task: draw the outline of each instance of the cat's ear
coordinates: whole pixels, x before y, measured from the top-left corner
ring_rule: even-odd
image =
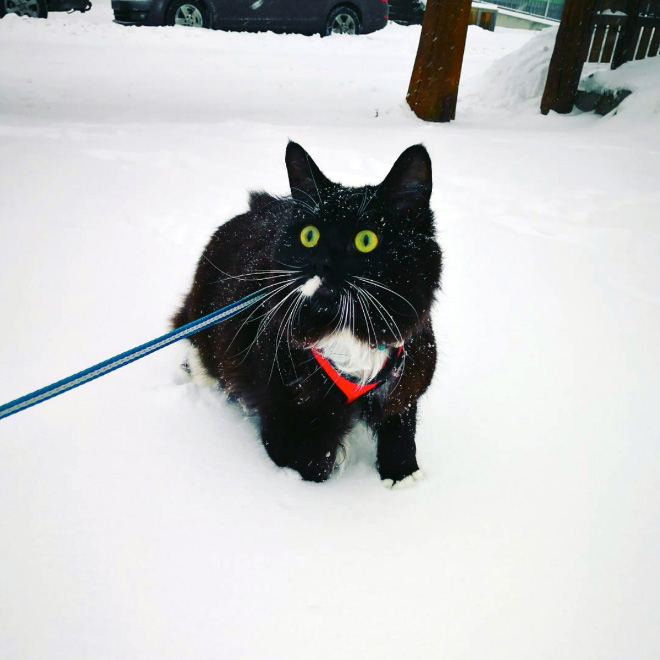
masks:
[[[415,217],[421,211],[428,208],[432,190],[432,170],[430,157],[424,146],[419,144],[410,147],[401,154],[379,188],[378,195],[385,204],[397,213]]]
[[[306,151],[297,143],[290,141],[287,146],[285,159],[292,196],[295,199],[309,203],[311,199],[319,203],[322,189],[332,185]]]

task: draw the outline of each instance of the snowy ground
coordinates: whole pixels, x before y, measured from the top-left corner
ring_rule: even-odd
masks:
[[[444,293],[435,315],[442,351],[439,374],[423,405],[417,444],[427,481],[405,492],[381,488],[366,438],[343,473],[323,486],[306,484],[268,462],[251,422],[216,394],[179,380],[180,347],[173,347],[76,391],[0,423],[0,657],[7,660],[216,659],[285,660],[319,658],[482,660],[656,660],[660,655],[660,423],[660,192],[660,102],[640,87],[614,117],[538,115],[544,37],[527,32],[470,28],[457,122],[435,126],[417,121],[403,103],[420,29],[395,26],[361,39],[229,34],[170,28],[125,28],[112,24],[109,7],[97,3],[87,16],[55,14],[47,22],[9,17],[0,21],[0,254],[2,327],[0,401],[8,400],[162,333],[190,280],[199,252],[215,226],[244,208],[247,188],[287,192],[283,156],[288,137],[303,144],[329,176],[347,183],[378,182],[404,147],[422,140],[434,158],[434,206],[446,259]]]

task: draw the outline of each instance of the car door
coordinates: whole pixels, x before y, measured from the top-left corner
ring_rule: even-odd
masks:
[[[284,31],[293,28],[299,20],[298,13],[305,0],[223,0],[219,4],[222,8],[222,13],[231,24],[231,29],[247,30],[252,31],[263,30]]]

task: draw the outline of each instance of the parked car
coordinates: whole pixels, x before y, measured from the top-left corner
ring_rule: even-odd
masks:
[[[84,12],[89,10],[93,6],[89,0],[0,0],[0,18],[10,13],[37,18],[46,18],[49,12],[60,11],[79,11]]]
[[[178,25],[240,31],[266,31],[329,35],[337,33],[352,34],[369,33],[384,27],[388,19],[388,0],[302,0],[111,0],[116,23],[128,25]]]
[[[390,20],[403,25],[422,25],[426,4],[426,0],[390,0],[389,3],[390,10],[389,11]]]

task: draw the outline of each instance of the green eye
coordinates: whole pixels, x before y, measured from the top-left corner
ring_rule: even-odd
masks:
[[[363,253],[367,253],[372,251],[378,246],[378,237],[372,230],[362,230],[355,236],[355,245],[358,250]]]
[[[312,225],[308,225],[301,230],[300,237],[301,242],[306,248],[311,248],[316,246],[319,240],[320,236],[320,232],[316,227]]]

